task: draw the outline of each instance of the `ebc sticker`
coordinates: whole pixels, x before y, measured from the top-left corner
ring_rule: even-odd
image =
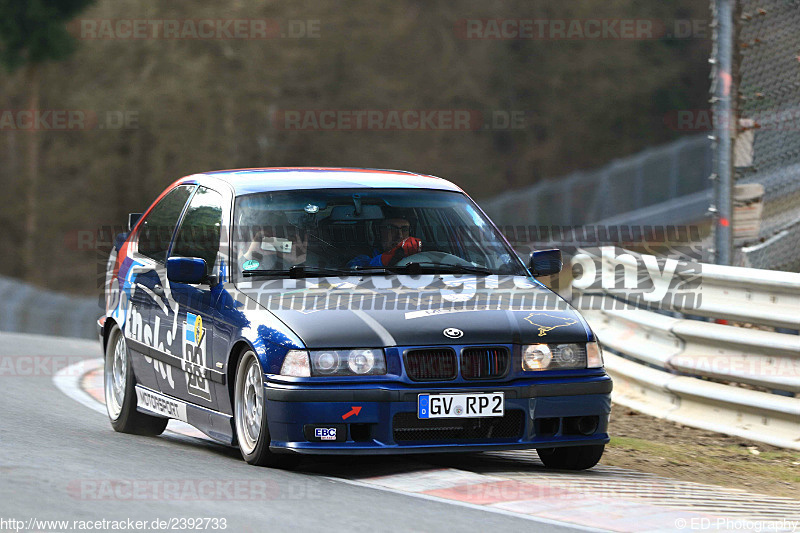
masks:
[[[208,335],[203,325],[202,317],[191,313],[187,313],[187,319],[183,324],[183,330],[184,346],[182,366],[185,373],[188,393],[211,402],[210,384],[206,374],[207,364],[206,339]]]
[[[337,432],[337,428],[315,428],[315,437],[321,440],[336,440]]]

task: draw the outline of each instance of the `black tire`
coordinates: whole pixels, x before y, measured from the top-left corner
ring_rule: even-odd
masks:
[[[602,456],[604,451],[604,445],[586,445],[584,446],[573,446],[554,448],[545,448],[537,449],[537,453],[544,464],[547,468],[567,470],[585,470],[593,467],[598,463]]]
[[[113,429],[118,432],[141,435],[152,436],[160,435],[166,429],[169,419],[150,415],[137,411],[137,400],[135,390],[135,378],[132,367],[130,356],[124,336],[118,326],[114,325],[109,335],[104,362],[104,384],[107,412]],[[124,383],[115,388],[115,382],[119,383],[115,376],[119,377],[119,370],[123,363],[118,360],[118,369],[114,368],[116,356],[116,351],[119,346],[124,350]],[[115,394],[115,390],[119,391],[121,398]]]
[[[281,468],[289,468],[299,463],[299,458],[294,455],[273,453],[269,449],[271,438],[269,432],[264,394],[263,372],[260,364],[254,352],[248,349],[244,352],[237,365],[234,392],[234,419],[236,430],[235,440],[245,461],[251,465]],[[255,415],[260,408],[260,416]],[[246,397],[252,400],[246,402]],[[256,405],[256,411],[252,410]]]

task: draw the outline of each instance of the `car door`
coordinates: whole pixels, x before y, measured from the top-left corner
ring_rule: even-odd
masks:
[[[126,322],[126,334],[129,347],[133,353],[133,363],[137,381],[144,386],[169,393],[174,389],[175,373],[164,354],[169,354],[174,338],[162,333],[162,324],[173,322],[177,323],[177,315],[169,304],[164,290],[166,278],[165,263],[169,246],[177,224],[189,198],[195,189],[195,185],[180,185],[165,193],[149,211],[138,227],[136,236],[132,239],[131,255],[133,260],[126,279],[131,291],[129,318]]]
[[[214,281],[194,285],[174,282],[169,282],[170,296],[177,303],[181,360],[180,377],[175,387],[175,395],[179,398],[212,409],[217,409],[215,382],[221,381],[223,374],[220,370],[224,354],[222,350],[215,350],[216,325],[221,317],[217,305],[219,293],[212,289],[219,281],[220,262],[218,258],[224,207],[228,202],[223,194],[208,187],[200,186],[189,201],[170,251],[170,257],[191,257],[204,259],[207,266],[207,275]],[[169,327],[165,323],[162,328]]]

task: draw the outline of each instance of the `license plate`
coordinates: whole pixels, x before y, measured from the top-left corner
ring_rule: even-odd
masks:
[[[501,391],[497,393],[460,394],[419,394],[418,399],[418,418],[422,419],[435,418],[466,418],[499,417],[504,416],[504,395]]]

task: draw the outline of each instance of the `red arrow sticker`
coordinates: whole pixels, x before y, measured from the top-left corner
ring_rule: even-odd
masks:
[[[346,419],[353,415],[358,416],[362,408],[361,406],[352,406],[352,409],[348,412],[346,414],[342,415],[342,420]]]

